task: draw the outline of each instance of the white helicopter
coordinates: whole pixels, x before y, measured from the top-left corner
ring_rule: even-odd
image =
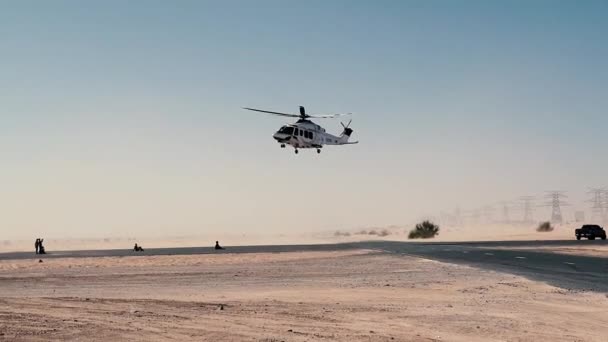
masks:
[[[296,123],[283,126],[273,135],[274,140],[281,144],[281,148],[285,148],[286,144],[293,146],[297,155],[299,148],[316,148],[319,154],[323,145],[338,145],[355,144],[359,141],[350,142],[348,141],[353,131],[349,126],[352,120],[345,125],[341,122],[344,129],[340,136],[335,136],[331,134],[327,133],[325,129],[309,120],[309,118],[335,118],[339,116],[351,114],[315,115],[306,114],[304,106],[299,106],[300,114],[284,113],[263,110],[245,107],[243,109],[260,112],[289,117],[300,118]]]

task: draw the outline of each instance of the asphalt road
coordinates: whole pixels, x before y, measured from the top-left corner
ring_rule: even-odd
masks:
[[[43,256],[25,252],[9,253],[0,253],[0,260],[70,257],[94,257],[115,256],[180,255],[222,253],[251,253],[268,252],[272,253],[302,251],[329,251],[365,248],[376,250],[380,252],[420,257],[445,262],[469,265],[480,268],[514,274],[541,281],[566,289],[604,292],[608,293],[608,252],[606,257],[577,256],[554,253],[544,250],[534,250],[533,247],[574,247],[583,245],[608,246],[608,241],[566,240],[568,241],[523,241],[428,243],[424,242],[399,242],[383,241],[337,244],[313,245],[251,246],[241,246],[229,247],[225,250],[219,251],[207,247],[195,248],[167,248],[147,249],[142,253],[136,253],[128,249],[116,250],[69,251],[50,252]],[[523,247],[532,249],[516,250]]]
[[[574,240],[570,241],[515,241],[493,242],[449,243],[410,243],[396,242],[368,243],[369,247],[380,249],[387,252],[415,256],[445,262],[463,264],[480,268],[520,275],[530,279],[542,281],[558,287],[575,290],[604,292],[608,293],[608,254],[604,257],[581,256],[555,253],[546,250],[536,249],[533,247],[568,247],[572,248],[583,245],[608,246],[608,241],[600,241]],[[532,248],[524,250],[517,250],[517,248]]]

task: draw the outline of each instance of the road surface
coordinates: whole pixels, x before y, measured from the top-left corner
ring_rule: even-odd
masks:
[[[514,241],[492,242],[405,242],[381,241],[335,244],[305,245],[245,246],[229,247],[225,250],[217,251],[210,247],[190,248],[146,248],[145,252],[135,253],[129,249],[111,250],[65,251],[50,252],[44,256],[26,252],[0,253],[0,260],[29,259],[42,259],[64,257],[98,257],[117,256],[182,255],[220,253],[253,253],[268,252],[272,253],[302,251],[328,251],[367,248],[383,253],[420,257],[445,262],[469,265],[475,267],[514,274],[541,281],[566,289],[595,291],[608,293],[608,255],[604,257],[579,256],[554,253],[544,250],[534,250],[533,247],[574,247],[583,245],[608,246],[608,241],[567,240],[569,241]],[[525,250],[517,250],[517,248],[533,248]]]

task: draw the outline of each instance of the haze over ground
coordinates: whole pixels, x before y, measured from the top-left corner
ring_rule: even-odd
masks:
[[[112,236],[288,233],[398,224],[441,210],[464,209],[554,189],[569,190],[573,204],[583,209],[587,187],[606,185],[605,132],[608,102],[607,2],[514,1],[502,4],[479,1],[455,2],[421,1],[205,2],[106,1],[97,3],[20,1],[0,3],[0,154],[1,158],[0,231],[3,239],[28,239],[38,237],[101,237]],[[352,125],[359,145],[325,148],[322,153],[282,151],[270,135],[289,120],[242,111],[242,106],[294,112],[302,104],[311,113],[354,112]],[[340,133],[339,120],[318,121],[330,132]]]

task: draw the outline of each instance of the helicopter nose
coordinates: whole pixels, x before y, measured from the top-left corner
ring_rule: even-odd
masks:
[[[276,132],[273,136],[274,139],[280,142],[287,141],[290,136],[286,134],[282,133]]]

